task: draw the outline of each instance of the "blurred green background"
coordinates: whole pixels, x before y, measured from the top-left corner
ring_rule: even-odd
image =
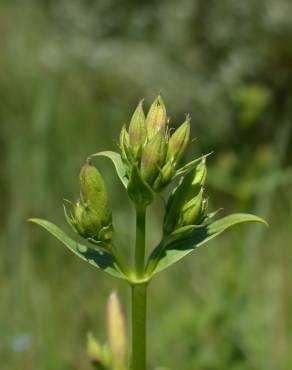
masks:
[[[2,370],[90,370],[85,351],[86,333],[90,329],[101,339],[105,338],[104,318],[106,297],[114,289],[118,290],[128,311],[129,291],[122,283],[106,276],[83,263],[42,230],[24,221],[32,215],[47,218],[66,228],[62,208],[62,198],[75,199],[78,195],[78,171],[87,155],[100,150],[115,149],[121,125],[128,122],[138,100],[144,96],[146,107],[161,90],[173,126],[182,122],[186,112],[192,115],[192,136],[198,138],[190,147],[186,159],[215,150],[209,161],[208,192],[212,209],[224,207],[223,213],[239,211],[252,212],[267,219],[270,225],[269,229],[256,225],[242,226],[225,234],[155,279],[150,287],[149,308],[149,370],[159,365],[176,370],[290,370],[292,366],[292,254],[291,243],[292,221],[292,2],[288,0],[182,0],[148,1],[120,0],[0,0],[0,215],[0,354]],[[100,158],[96,163],[103,172],[109,189],[117,237],[124,252],[129,254],[133,241],[133,211],[109,162]],[[149,212],[149,247],[159,239],[162,207],[159,199]]]

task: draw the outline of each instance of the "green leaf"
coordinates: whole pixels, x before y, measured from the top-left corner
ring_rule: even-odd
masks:
[[[177,262],[197,248],[220,234],[229,228],[240,223],[253,222],[263,223],[263,224],[267,225],[266,221],[259,217],[249,214],[243,214],[239,213],[237,214],[233,214],[222,218],[214,222],[205,225],[193,226],[185,227],[177,230],[168,236],[154,249],[149,258],[147,268],[147,272],[150,274],[154,274],[163,270]]]
[[[200,157],[189,162],[180,168],[176,170],[174,175],[172,179],[174,179],[178,177],[179,176],[183,175],[187,172],[194,168],[197,163],[198,163],[204,158],[206,158],[210,156],[213,152],[210,152]]]
[[[119,153],[112,151],[103,151],[91,155],[90,157],[103,156],[109,158],[113,163],[115,167],[116,172],[118,176],[125,188],[127,188],[128,182],[128,180],[126,170],[123,162]]]
[[[113,276],[123,279],[125,278],[123,274],[117,269],[114,257],[108,252],[94,249],[94,248],[80,244],[72,239],[67,235],[58,227],[52,223],[46,220],[34,218],[27,220],[30,222],[37,224],[45,229],[54,236],[60,241],[71,251],[83,260],[87,262],[97,268],[103,270]]]

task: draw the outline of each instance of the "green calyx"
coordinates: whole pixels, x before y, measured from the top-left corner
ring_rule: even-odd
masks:
[[[94,243],[103,242],[109,242],[112,237],[112,217],[109,209],[106,189],[104,181],[98,170],[88,160],[81,169],[79,177],[80,181],[80,199],[74,204],[70,203],[72,206],[72,210],[68,212],[68,210],[64,207],[65,211],[65,215],[68,222],[79,235]]]
[[[153,199],[154,193],[159,192],[165,188],[173,179],[176,173],[176,166],[183,155],[190,140],[190,119],[188,116],[183,124],[177,128],[175,132],[170,136],[168,126],[167,114],[165,106],[161,96],[159,95],[152,104],[146,117],[143,108],[143,101],[140,101],[130,121],[128,131],[125,126],[121,129],[119,146],[121,153],[121,158],[125,167],[125,172],[129,180],[127,188],[130,198],[138,205],[148,205]],[[148,196],[144,196],[147,192]]]
[[[206,162],[205,156],[197,166],[184,176],[181,179],[177,187],[173,191],[170,196],[166,206],[166,211],[164,219],[164,233],[167,234],[174,230],[184,226],[200,224],[204,219],[206,215],[207,205],[207,201],[204,197],[204,190],[203,186],[205,182],[207,173]]]
[[[145,117],[143,109],[143,101],[140,101],[134,113],[130,122],[129,129],[129,144],[131,147],[134,158],[138,158],[142,156],[141,155],[142,148],[146,140],[147,134],[145,124]]]
[[[147,115],[146,122],[147,135],[150,140],[160,131],[165,131],[167,120],[167,115],[165,106],[160,94],[152,104]]]
[[[180,217],[177,224],[177,228],[180,227],[191,225],[199,224],[202,220],[204,218],[207,207],[207,200],[204,196],[204,189],[202,186],[198,194],[193,198],[189,201],[184,204],[182,208],[180,213]]]
[[[141,165],[140,169],[141,171],[141,175],[144,181],[150,185],[152,185],[157,176],[160,167],[163,166],[166,154],[166,145],[165,133],[162,131],[158,131],[155,135],[145,146],[143,152],[141,160]]]
[[[180,160],[185,151],[190,139],[190,118],[191,117],[187,116],[186,121],[180,126],[177,129],[172,135],[169,140],[167,154],[167,158],[165,159],[169,160],[172,158],[177,162]]]

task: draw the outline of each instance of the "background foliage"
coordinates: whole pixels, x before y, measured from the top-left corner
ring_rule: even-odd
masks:
[[[49,370],[89,369],[85,352],[85,334],[91,328],[100,338],[104,337],[104,308],[106,297],[115,286],[126,299],[129,293],[122,283],[99,274],[70,254],[41,230],[25,223],[26,217],[35,216],[47,218],[63,226],[62,199],[78,197],[77,174],[85,156],[98,150],[115,149],[119,131],[123,123],[127,123],[138,100],[144,96],[147,105],[161,90],[173,124],[181,123],[187,111],[192,115],[192,136],[198,138],[189,149],[188,157],[215,150],[209,161],[209,192],[212,209],[222,205],[226,211],[250,211],[267,219],[271,225],[268,231],[256,225],[243,226],[221,237],[156,279],[150,290],[149,313],[149,370],[156,364],[182,370],[287,370],[292,368],[292,273],[291,267],[292,189],[291,145],[292,95],[292,4],[290,0],[217,1],[209,0],[153,1],[87,0],[0,0],[0,197],[1,201],[0,248],[0,355],[2,370]],[[133,218],[132,210],[108,162],[101,159],[97,161],[107,180],[120,247],[129,255]],[[158,199],[148,220],[152,228],[148,236],[149,246],[159,239],[162,204]]]

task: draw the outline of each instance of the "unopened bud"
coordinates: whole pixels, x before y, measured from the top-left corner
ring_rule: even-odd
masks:
[[[109,298],[107,308],[107,322],[109,346],[110,351],[113,370],[126,370],[127,350],[127,345],[125,325],[125,321],[123,311],[120,302],[116,293],[112,293]]]
[[[145,142],[147,136],[146,132],[145,121],[145,116],[143,110],[142,101],[140,101],[134,113],[130,122],[129,129],[129,140],[132,152],[135,158],[140,157],[142,147]]]
[[[127,131],[125,126],[123,126],[121,131],[120,134],[120,142],[119,144],[121,152],[121,156],[124,161],[127,162],[131,159],[130,146],[130,142],[129,135]]]
[[[177,227],[180,227],[188,225],[194,225],[200,222],[202,218],[204,215],[206,202],[204,198],[204,189],[202,188],[201,187],[200,191],[197,196],[196,196],[185,204],[182,208],[180,212],[180,218]]]
[[[192,188],[194,188],[197,186],[203,186],[206,180],[207,173],[206,158],[207,157],[203,157],[199,164],[197,166],[195,170],[195,175],[192,180],[191,183]]]
[[[74,205],[74,214],[69,216],[65,208],[65,215],[67,220],[74,229],[83,237],[87,239],[93,239],[96,241],[107,241],[111,239],[112,235],[112,226],[111,213],[109,209],[106,188],[102,177],[98,170],[87,161],[80,171],[80,189],[81,199]]]
[[[184,177],[172,193],[168,201],[166,208],[166,212],[164,220],[164,231],[168,233],[172,232],[178,224],[181,217],[181,210],[183,209],[184,205],[193,200],[193,198],[197,196],[198,193],[205,181],[207,172],[205,158],[203,158],[196,168],[192,170],[186,175]]]
[[[185,122],[174,132],[170,138],[168,143],[167,160],[174,158],[176,162],[178,162],[184,153],[185,150],[189,142],[190,136],[190,117],[188,116]]]
[[[74,206],[74,218],[71,214],[71,217],[68,216],[66,208],[64,206],[65,214],[67,220],[76,230],[80,235],[86,237],[85,235],[87,234],[86,231],[87,228],[83,221],[84,217],[83,216],[85,210],[84,209],[79,200],[78,200]]]
[[[97,236],[98,232],[101,228],[101,223],[96,213],[95,213],[89,208],[82,205],[80,201],[78,201],[75,206],[75,210],[76,228],[78,232],[82,237],[87,238],[94,238]]]
[[[105,184],[103,179],[100,173],[95,166],[92,165],[88,159],[81,169],[79,179],[80,177],[80,190],[82,199],[87,206],[97,211],[102,208],[104,210],[108,210],[108,203]]]
[[[150,140],[160,131],[164,131],[166,126],[167,119],[166,110],[164,103],[160,95],[156,98],[156,99],[152,104],[147,115],[146,122],[147,135]]]
[[[174,174],[175,168],[175,164],[176,164],[174,160],[170,160],[161,168],[163,169],[159,170],[159,174],[155,180],[153,187],[154,191],[158,192],[164,188],[171,180]]]
[[[166,144],[164,132],[160,131],[147,143],[143,150],[141,161],[141,175],[144,181],[151,185],[155,179],[159,171],[159,169],[163,164],[165,160],[166,152]]]

